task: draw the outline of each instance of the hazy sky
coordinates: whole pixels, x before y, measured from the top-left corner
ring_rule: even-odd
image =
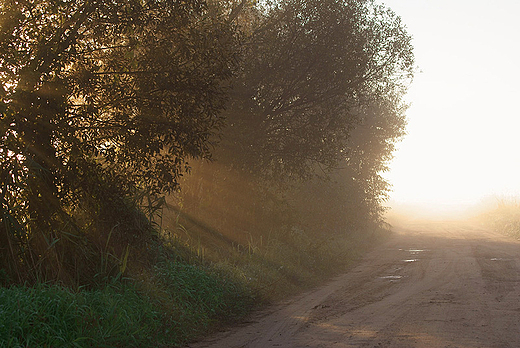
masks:
[[[380,0],[400,16],[413,38],[416,60],[419,70],[406,99],[413,104],[408,111],[408,134],[399,147],[391,166],[391,172],[385,175],[394,186],[393,199],[398,202],[448,204],[479,201],[482,197],[494,194],[505,195],[520,193],[520,20],[520,0],[473,1],[467,0]]]

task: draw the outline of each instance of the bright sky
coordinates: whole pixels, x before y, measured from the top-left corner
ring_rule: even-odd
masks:
[[[489,195],[512,195],[520,193],[520,22],[520,0],[379,0],[399,14],[413,38],[416,60],[419,70],[406,98],[412,105],[408,112],[408,134],[399,147],[391,166],[391,171],[385,175],[393,185],[392,200],[399,203],[422,203],[446,205],[477,202]]]

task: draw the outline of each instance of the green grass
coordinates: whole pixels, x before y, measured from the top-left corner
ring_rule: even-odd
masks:
[[[222,326],[241,319],[256,306],[285,298],[321,283],[325,279],[346,269],[351,261],[361,255],[371,244],[382,238],[381,230],[375,228],[374,232],[366,231],[348,236],[323,234],[320,238],[309,237],[303,232],[288,236],[285,240],[270,238],[257,244],[252,243],[245,247],[231,247],[226,250],[221,249],[211,258],[204,253],[200,253],[201,243],[189,245],[177,238],[160,240],[151,251],[157,257],[152,261],[148,260],[141,272],[133,272],[134,278],[107,278],[90,287],[76,290],[54,284],[38,284],[34,286],[8,285],[8,276],[0,271],[0,347],[176,347],[181,346]]]
[[[109,286],[103,289],[76,292],[56,285],[40,285],[33,287],[15,286],[8,288],[0,288],[0,347],[112,347],[121,346],[136,347],[143,344],[152,337],[154,323],[158,317],[158,312],[134,289],[128,286]]]
[[[224,323],[232,318],[238,318],[247,313],[253,305],[252,297],[247,287],[233,280],[229,274],[218,274],[216,270],[210,269],[203,266],[174,262],[168,260],[160,263],[156,267],[158,285],[162,292],[163,303],[170,306],[177,314],[177,319],[183,324],[176,336],[185,335],[185,339],[198,335],[208,330],[212,325]]]
[[[156,267],[156,277],[147,284],[154,284],[153,288],[139,289],[134,285],[115,282],[101,289],[75,291],[55,285],[38,285],[34,287],[14,286],[7,288],[0,288],[0,347],[141,347],[176,346],[187,342],[203,332],[219,320],[239,317],[248,311],[251,305],[251,298],[246,291],[233,282],[219,277],[216,273],[201,267],[170,261],[164,261]]]

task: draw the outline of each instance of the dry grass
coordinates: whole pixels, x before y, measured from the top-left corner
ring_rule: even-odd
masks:
[[[489,208],[488,210],[482,213],[479,218],[486,225],[502,233],[512,236],[516,238],[520,238],[520,200],[511,196],[510,198],[496,198],[494,207]]]

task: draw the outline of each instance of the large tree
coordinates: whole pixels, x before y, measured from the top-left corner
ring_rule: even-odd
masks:
[[[231,158],[233,164],[255,173],[279,179],[308,177],[318,163],[325,168],[335,167],[349,157],[349,133],[361,120],[366,109],[384,100],[390,111],[400,106],[404,86],[412,76],[414,67],[411,40],[400,20],[392,11],[371,1],[351,0],[287,0],[259,2],[257,6],[243,11],[240,22],[244,40],[243,63],[237,73],[232,101],[227,109],[228,125],[224,146],[229,150],[225,156]]]
[[[363,110],[357,125],[350,133],[347,149],[347,156],[338,162],[338,166],[325,175],[321,170],[317,169],[315,178],[295,185],[289,196],[291,203],[299,213],[299,222],[308,232],[321,234],[324,230],[330,233],[344,233],[344,231],[361,228],[372,223],[382,223],[385,210],[383,203],[387,200],[390,186],[382,175],[388,168],[388,162],[392,157],[396,141],[400,139],[404,134],[406,107],[388,100],[373,101],[370,107]]]
[[[176,189],[178,179],[191,157],[208,157],[213,134],[222,126],[221,110],[225,102],[228,82],[236,59],[236,41],[234,27],[214,8],[210,10],[202,0],[110,0],[5,0],[0,3],[0,246],[3,255],[9,244],[12,260],[20,259],[13,245],[27,242],[35,231],[56,231],[73,225],[72,212],[83,201],[97,201],[91,204],[99,209],[112,196],[124,195],[137,188],[155,192]]]

